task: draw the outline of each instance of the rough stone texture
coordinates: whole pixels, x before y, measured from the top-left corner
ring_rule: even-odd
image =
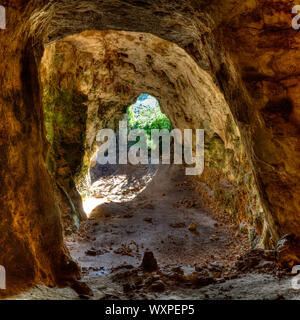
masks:
[[[300,191],[299,176],[300,172],[299,123],[299,34],[291,28],[291,9],[296,2],[290,1],[260,1],[258,5],[249,1],[247,11],[244,15],[235,17],[224,31],[223,39],[230,51],[251,99],[250,103],[247,108],[240,107],[238,112],[243,112],[243,118],[239,121],[249,155],[255,167],[256,180],[267,212],[267,223],[274,245],[281,236],[287,233],[299,235],[299,217]]]
[[[300,251],[299,238],[293,235],[286,235],[279,240],[275,248],[276,255],[276,259],[279,264],[284,267],[289,268],[293,267],[295,264],[299,265],[300,261]]]
[[[146,272],[153,272],[159,270],[157,262],[154,256],[153,252],[149,251],[147,251],[144,253],[143,260],[141,266],[142,270]]]
[[[79,275],[78,267],[73,263],[63,242],[62,231],[57,206],[54,198],[52,181],[45,167],[45,158],[47,150],[40,99],[40,91],[38,77],[38,68],[33,55],[32,42],[19,33],[19,26],[22,26],[21,12],[24,8],[21,1],[11,2],[7,13],[8,19],[7,31],[1,31],[0,46],[0,54],[2,61],[0,68],[0,110],[1,114],[0,135],[0,179],[1,183],[0,190],[1,201],[0,216],[0,264],[6,267],[7,281],[7,289],[5,293],[9,294],[34,282],[42,281],[48,285],[54,285]]]
[[[99,0],[79,2],[74,0],[50,1],[37,0],[33,1],[13,0],[3,2],[8,7],[7,31],[1,31],[0,42],[0,103],[1,121],[0,126],[1,202],[0,241],[1,245],[0,264],[7,266],[8,281],[13,288],[41,280],[48,284],[55,284],[66,271],[66,262],[70,259],[64,246],[59,219],[59,211],[55,203],[53,181],[45,168],[47,146],[43,121],[40,84],[38,80],[38,71],[44,44],[86,30],[122,30],[150,33],[176,44],[183,49],[194,59],[202,73],[209,74],[216,87],[223,91],[227,103],[240,130],[242,139],[252,166],[266,216],[264,232],[271,245],[288,233],[299,235],[300,194],[299,176],[300,154],[299,141],[299,33],[291,29],[291,8],[297,2],[285,0],[245,0],[181,1],[123,1]]]
[[[45,123],[47,134],[47,138],[50,143],[50,149],[47,156],[47,165],[56,183],[56,195],[60,208],[64,229],[67,234],[79,227],[80,221],[86,218],[85,214],[82,207],[81,198],[75,186],[76,179],[80,174],[85,151],[85,136],[87,116],[86,96],[76,87],[75,80],[76,75],[72,75],[72,69],[64,71],[63,67],[64,59],[73,64],[75,57],[70,57],[71,51],[68,57],[61,54],[56,54],[51,60],[51,50],[46,50],[44,57],[44,61],[51,61],[51,66],[42,64],[40,72],[43,86],[43,103],[45,118]],[[45,75],[47,67],[54,72],[47,77]]]

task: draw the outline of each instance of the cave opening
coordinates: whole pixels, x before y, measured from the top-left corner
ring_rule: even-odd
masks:
[[[167,130],[169,133],[172,129],[172,124],[166,115],[162,113],[158,100],[149,94],[142,93],[133,104],[127,107],[122,119],[123,123],[127,123],[126,129],[127,137],[129,136],[131,130],[140,130],[145,133],[147,148],[147,164],[140,163],[136,165],[129,162],[127,154],[126,163],[120,163],[120,156],[119,152],[120,148],[119,136],[120,138],[119,126],[117,126],[115,134],[116,134],[115,145],[116,149],[114,162],[112,164],[107,156],[108,149],[101,149],[100,147],[105,142],[99,141],[95,154],[90,163],[88,173],[78,185],[78,189],[83,199],[83,207],[88,217],[94,208],[103,203],[112,201],[119,202],[131,201],[146,188],[147,184],[151,181],[157,172],[157,165],[151,163],[151,151],[157,149],[160,156],[162,149],[161,142],[161,138],[157,141],[151,138],[151,134],[152,130]],[[128,155],[131,146],[135,145],[140,140],[140,136],[131,141],[127,141],[126,150]],[[140,156],[141,150],[139,150],[136,155]]]

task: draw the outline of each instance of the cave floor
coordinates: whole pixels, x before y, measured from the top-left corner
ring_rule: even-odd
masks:
[[[94,184],[95,203],[100,203],[90,214],[88,220],[83,223],[77,233],[67,237],[66,242],[72,256],[82,268],[83,280],[92,290],[94,295],[78,294],[70,288],[58,289],[39,285],[20,295],[16,299],[173,299],[297,299],[297,293],[291,289],[290,278],[279,278],[269,273],[248,273],[236,274],[235,261],[249,250],[248,238],[231,224],[225,224],[214,219],[214,215],[204,208],[195,190],[194,182],[191,177],[185,175],[185,168],[178,166],[160,166],[152,167],[140,166],[117,170],[112,174],[104,176]],[[140,267],[144,253],[147,249],[153,252],[159,267],[157,271],[146,274]],[[87,199],[90,205],[92,199]],[[192,223],[194,228],[190,228]]]
[[[116,195],[110,190],[108,200],[97,207],[92,211],[87,222],[83,223],[79,232],[74,236],[68,237],[67,243],[72,255],[80,264],[84,270],[100,266],[105,270],[110,270],[121,265],[131,265],[135,267],[140,265],[144,251],[148,249],[152,251],[160,266],[193,266],[198,264],[207,265],[213,262],[224,267],[230,267],[237,257],[248,249],[247,237],[240,233],[235,237],[237,230],[233,230],[230,226],[222,224],[213,219],[210,213],[202,208],[199,196],[194,190],[193,182],[190,177],[185,176],[184,168],[176,166],[161,166],[150,171],[153,175],[152,179],[144,179],[149,182],[144,186],[137,175],[131,180],[130,188],[126,182],[127,189],[122,188],[115,191]],[[114,175],[103,181],[103,186],[100,185],[101,192],[105,194],[104,185],[108,188],[113,185],[120,186],[120,175]],[[126,201],[122,202],[119,190],[123,191]],[[193,222],[196,226],[196,230],[189,231],[189,227]],[[132,193],[137,196],[132,199]],[[150,175],[148,170],[146,175]]]

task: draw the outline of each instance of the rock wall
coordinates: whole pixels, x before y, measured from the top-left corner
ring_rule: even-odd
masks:
[[[248,1],[243,13],[234,17],[226,27],[221,37],[226,49],[230,54],[237,68],[238,72],[250,98],[248,105],[238,108],[248,115],[239,123],[249,156],[255,168],[256,181],[266,209],[266,227],[270,245],[274,245],[284,234],[299,234],[300,182],[299,115],[299,60],[298,56],[299,48],[299,33],[291,28],[292,15],[291,10],[297,1],[267,1],[257,3]],[[227,91],[226,96],[233,93]]]
[[[1,58],[0,71],[0,111],[1,115],[0,128],[0,179],[1,183],[0,192],[1,201],[0,216],[0,264],[6,268],[7,289],[5,294],[11,294],[28,286],[33,283],[42,281],[48,285],[61,284],[68,280],[79,275],[78,267],[73,263],[65,246],[63,240],[58,208],[53,193],[53,184],[45,165],[45,159],[48,144],[45,137],[42,108],[38,75],[38,66],[33,55],[32,39],[26,39],[19,29],[22,25],[21,11],[25,9],[21,2],[10,2],[10,6],[7,11],[7,30],[2,30],[0,38],[0,54]],[[1,291],[0,297],[5,293]]]

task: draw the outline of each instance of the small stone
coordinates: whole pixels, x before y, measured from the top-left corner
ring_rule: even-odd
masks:
[[[186,226],[185,222],[174,222],[176,223],[172,223],[169,225],[173,228],[185,228]]]
[[[138,276],[134,278],[133,281],[136,287],[137,286],[142,286],[143,282],[143,277],[139,276]]]
[[[197,229],[197,225],[193,222],[192,222],[189,227],[189,230],[192,231],[196,231]]]
[[[143,208],[151,210],[155,209],[154,208],[154,206],[152,204],[148,204],[143,207]]]
[[[97,251],[92,249],[89,249],[85,251],[85,254],[89,256],[96,256],[97,255]]]
[[[300,264],[300,247],[299,242],[300,238],[294,235],[290,234],[288,234],[281,238],[277,244],[275,249],[276,259],[280,266],[288,268],[292,268],[295,264]]]
[[[184,272],[183,270],[180,266],[178,267],[171,268],[173,269],[171,270],[175,273],[182,274],[183,276]]]
[[[125,213],[124,218],[128,219],[133,217],[133,214],[126,214]]]
[[[148,272],[153,272],[158,270],[158,265],[156,260],[154,256],[152,251],[145,251],[143,259],[141,266],[143,270],[143,271]]]
[[[194,278],[193,280],[193,284],[200,287],[209,285],[217,282],[216,281],[214,278],[206,276],[199,275],[199,276]]]
[[[147,217],[143,219],[145,222],[152,223],[152,218],[148,217]]]
[[[200,265],[195,265],[195,270],[196,272],[200,272],[204,270],[204,267],[203,266],[199,264]]]
[[[153,275],[152,278],[153,282],[160,280],[160,276],[156,274],[157,275]]]
[[[75,280],[76,281],[72,281],[72,284],[71,282],[70,286],[80,297],[87,296],[93,296],[93,292],[92,291],[86,283],[84,282],[79,281]]]
[[[151,287],[152,291],[157,292],[161,292],[165,291],[165,284],[160,280],[158,281],[157,281],[151,285]]]
[[[123,292],[126,293],[131,292],[133,290],[132,286],[128,283],[127,283],[123,285]]]

